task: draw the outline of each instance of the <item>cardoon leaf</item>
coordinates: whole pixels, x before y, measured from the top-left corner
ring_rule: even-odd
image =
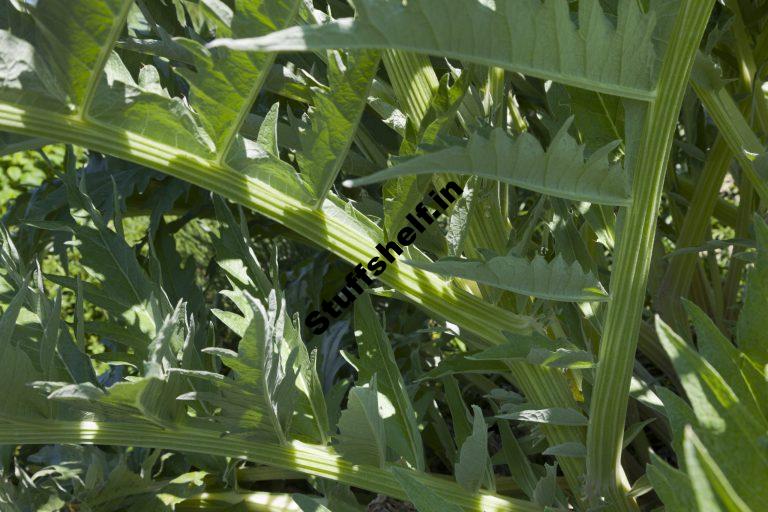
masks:
[[[407,495],[415,507],[418,512],[461,512],[461,508],[437,495],[412,476],[412,471],[396,467],[393,467],[391,470],[396,479]]]
[[[59,2],[55,0],[40,0],[29,10],[35,22],[34,27],[28,18],[15,12],[5,1],[0,9],[0,17],[9,21],[13,32],[0,31],[2,53],[8,52],[8,57],[0,59],[0,90],[9,87],[13,89],[24,87],[18,94],[24,95],[33,91],[61,103],[66,109],[75,111],[82,116],[88,109],[95,94],[101,73],[111,52],[111,47],[121,32],[133,0],[104,0],[97,2],[86,0],[74,0],[67,2]]]
[[[514,359],[527,359],[533,354],[547,352],[551,352],[563,349],[567,350],[576,347],[563,339],[553,340],[539,333],[533,333],[529,335],[520,335],[507,333],[506,336],[509,342],[491,347],[468,357],[468,359],[478,361],[494,361]]]
[[[542,452],[543,455],[549,455],[563,457],[561,456],[580,458],[586,457],[586,447],[581,443],[569,442],[551,446],[549,447]]]
[[[24,282],[0,316],[0,385],[5,392],[2,414],[14,417],[31,418],[44,418],[50,415],[51,407],[39,393],[26,384],[44,377],[35,368],[30,358],[14,340],[14,334],[18,328],[17,320],[24,304],[28,291],[26,282]]]
[[[759,371],[755,374],[750,360],[735,347],[720,331],[711,319],[697,306],[691,302],[684,301],[685,308],[691,318],[696,334],[699,354],[710,363],[729,385],[741,402],[751,409],[756,416],[765,415],[768,405],[764,401],[768,387],[765,377]]]
[[[293,494],[292,497],[293,501],[299,506],[302,512],[331,512],[330,510],[315,500],[307,496],[300,494]]]
[[[366,387],[354,387],[349,391],[347,409],[343,411],[339,423],[339,432],[337,450],[348,459],[356,463],[381,467],[385,464],[387,445],[383,416],[380,412],[380,408],[384,405],[379,403],[379,395],[374,376]]]
[[[220,158],[224,158],[235,140],[236,134],[250,110],[252,104],[272,66],[274,55],[269,53],[251,54],[230,51],[225,48],[208,50],[196,41],[180,38],[175,40],[176,44],[181,45],[192,58],[193,68],[178,67],[177,71],[190,82],[190,104],[198,113],[205,129],[211,136]],[[217,34],[224,37],[256,37],[287,26],[292,20],[298,10],[299,0],[237,0],[232,11],[222,2],[219,11],[210,10],[210,17],[214,22]]]
[[[760,440],[766,431],[765,419],[755,417],[746,405],[740,401],[731,388],[714,368],[658,318],[657,331],[661,343],[675,366],[692,407],[698,425],[694,425],[699,436],[738,494],[744,498],[750,506],[757,507],[768,497],[768,455]],[[728,437],[722,434],[730,431]]]
[[[482,412],[479,407],[473,405],[473,419],[472,434],[465,439],[460,448],[459,459],[454,468],[456,481],[469,492],[474,492],[478,490],[482,482],[488,478],[487,472],[489,467],[487,428]]]
[[[584,271],[578,263],[569,264],[559,255],[549,263],[541,256],[537,256],[531,261],[524,258],[509,255],[492,257],[486,261],[482,261],[454,258],[444,258],[434,262],[424,262],[406,261],[409,265],[443,275],[470,280],[513,292],[551,300],[571,302],[608,300],[608,296],[602,286],[592,274]]]
[[[358,382],[369,382],[375,374],[379,391],[392,403],[395,413],[384,419],[388,443],[398,456],[402,456],[417,468],[422,468],[424,463],[423,446],[416,419],[416,414],[402,376],[398,368],[392,348],[387,336],[377,317],[368,294],[364,294],[355,301],[355,334],[358,346]]]
[[[739,348],[761,365],[768,364],[768,341],[765,336],[768,331],[768,319],[765,314],[768,309],[768,225],[756,214],[753,221],[757,244],[757,259],[754,269],[749,273],[744,305],[739,316],[737,328],[737,337]]]
[[[686,427],[684,444],[686,469],[690,479],[699,510],[707,510],[719,508],[718,502],[723,504],[728,512],[747,512],[751,510],[737,494],[717,464],[691,428]]]
[[[343,61],[341,52],[329,51],[328,56],[328,89],[313,88],[314,110],[310,113],[311,125],[308,132],[302,135],[302,150],[298,155],[299,164],[302,170],[302,176],[310,186],[316,198],[315,207],[320,204],[331,187],[347,155],[368,97],[368,92],[378,67],[380,56],[378,52],[367,51],[349,52]]]
[[[545,194],[572,200],[624,206],[630,203],[629,180],[620,165],[610,163],[608,156],[618,143],[607,144],[585,160],[583,146],[567,133],[572,117],[559,131],[545,151],[536,137],[527,132],[513,138],[499,128],[472,133],[465,143],[452,145],[446,148],[438,148],[413,158],[396,159],[393,166],[369,176],[344,183],[350,185],[362,185],[391,179],[400,176],[439,173],[468,174],[498,181]]]
[[[564,408],[546,408],[544,409],[525,409],[514,412],[497,415],[500,419],[505,419],[537,423],[571,426],[582,426],[586,425],[588,421],[586,417],[578,411],[574,409]]]
[[[302,51],[333,48],[389,48],[444,56],[499,67],[544,79],[615,95],[647,100],[654,96],[655,55],[651,37],[654,25],[653,16],[641,13],[635,2],[620,2],[615,27],[603,13],[598,0],[587,0],[579,3],[578,26],[572,21],[566,0],[509,0],[505,1],[445,0],[357,0],[355,19],[341,19],[327,24],[294,27],[259,38],[215,41],[215,45],[249,51]],[[446,12],[461,18],[461,23],[452,23]]]
[[[4,156],[16,153],[40,148],[50,143],[50,141],[39,137],[30,137],[8,132],[0,132],[0,156]]]
[[[696,510],[696,503],[690,479],[684,472],[676,469],[671,466],[665,461],[653,453],[650,454],[652,464],[647,465],[647,475],[656,492],[670,510],[677,510],[681,511]]]
[[[426,380],[437,379],[449,375],[460,373],[478,373],[482,374],[493,373],[502,373],[509,370],[508,365],[501,361],[494,359],[479,361],[474,360],[472,357],[458,356],[453,356],[442,361],[439,365],[422,376],[419,380]]]

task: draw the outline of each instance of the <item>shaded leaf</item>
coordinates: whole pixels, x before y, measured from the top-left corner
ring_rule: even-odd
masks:
[[[521,257],[509,255],[493,257],[485,261],[451,258],[445,258],[432,262],[406,261],[409,265],[439,274],[466,279],[521,294],[552,300],[571,302],[608,300],[607,294],[595,276],[583,270],[577,262],[569,264],[559,255],[549,262],[541,256],[537,256],[531,261]]]

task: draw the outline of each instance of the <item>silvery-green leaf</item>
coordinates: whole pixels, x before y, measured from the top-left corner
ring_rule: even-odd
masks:
[[[608,301],[608,295],[594,275],[584,271],[578,263],[569,264],[559,255],[549,262],[541,256],[537,256],[531,261],[521,257],[509,255],[492,257],[486,261],[482,261],[454,258],[445,258],[432,262],[424,262],[406,261],[409,265],[443,275],[467,279],[517,293],[551,300],[571,302],[592,301]]]
[[[606,145],[585,159],[584,148],[568,132],[572,117],[554,137],[546,151],[535,136],[526,132],[513,138],[500,128],[473,132],[467,140],[447,147],[426,148],[424,154],[411,158],[396,159],[391,167],[366,177],[353,180],[348,185],[362,185],[386,180],[401,176],[440,173],[466,174],[499,181],[552,196],[602,204],[625,206],[630,203],[629,179],[619,164],[609,162],[609,155],[617,146],[616,142]]]
[[[620,2],[616,27],[604,14],[597,0],[579,2],[578,27],[572,20],[566,0],[547,0],[543,2],[528,0],[487,1],[457,0],[358,0],[355,4],[357,17],[337,20],[327,24],[294,27],[259,38],[236,40],[218,40],[214,44],[245,51],[301,51],[332,48],[388,48],[440,55],[506,69],[575,86],[615,95],[647,100],[654,96],[655,54],[651,38],[654,25],[654,16],[642,13],[635,2]],[[461,23],[452,23],[456,16],[460,16]]]

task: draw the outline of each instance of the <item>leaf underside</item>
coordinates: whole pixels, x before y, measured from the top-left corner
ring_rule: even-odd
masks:
[[[647,100],[654,97],[655,53],[651,37],[654,26],[653,15],[641,13],[636,2],[620,2],[615,27],[604,14],[598,0],[579,1],[578,26],[572,22],[567,0],[515,0],[478,2],[473,0],[357,0],[355,4],[357,16],[321,25],[297,26],[262,37],[238,40],[222,39],[214,44],[240,50],[257,51],[303,51],[334,48],[373,48],[405,50],[438,55],[499,67],[544,79],[624,97]]]

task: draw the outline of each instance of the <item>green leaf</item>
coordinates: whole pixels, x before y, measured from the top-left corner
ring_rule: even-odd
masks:
[[[750,124],[729,92],[725,87],[725,83],[711,60],[703,54],[698,53],[691,77],[691,83],[707,112],[711,116],[736,160],[737,160],[745,176],[752,184],[763,201],[768,200],[768,183],[766,183],[765,176],[761,176],[758,163],[754,161],[754,156],[764,152],[765,148],[760,139],[751,128]]]
[[[728,384],[742,403],[749,407],[756,417],[761,416],[765,417],[768,405],[763,400],[768,390],[765,377],[759,370],[755,376],[752,367],[751,361],[734,346],[720,331],[708,315],[692,302],[684,301],[685,308],[692,320],[696,333],[698,349],[701,356],[712,365]]]
[[[499,67],[544,79],[615,95],[644,100],[653,99],[655,54],[651,38],[654,24],[652,15],[642,14],[635,2],[620,2],[615,28],[603,13],[598,0],[587,0],[579,3],[578,26],[572,21],[566,0],[508,0],[504,2],[478,2],[467,0],[410,0],[406,3],[396,0],[359,0],[355,2],[356,18],[339,20],[323,25],[294,27],[259,38],[240,40],[217,40],[213,44],[246,51],[303,51],[330,48],[390,48],[444,56]],[[460,14],[462,23],[453,23],[446,13]]]
[[[42,374],[35,368],[30,358],[14,340],[14,334],[17,328],[17,320],[24,304],[28,292],[26,280],[13,297],[11,301],[0,316],[0,385],[6,394],[3,400],[3,405],[0,416],[28,418],[45,418],[51,416],[51,404],[35,390],[26,384],[43,378]]]
[[[251,54],[230,51],[225,48],[207,50],[199,43],[189,39],[177,38],[174,42],[183,47],[192,59],[192,67],[177,67],[176,69],[190,84],[189,102],[192,107],[197,112],[206,131],[212,138],[220,158],[224,157],[234,142],[237,133],[252,105],[274,61],[274,54],[267,53]],[[300,4],[300,0],[236,0],[233,11],[221,2],[222,9],[218,12],[208,9],[218,35],[228,37],[256,37],[287,26],[294,17]]]
[[[557,465],[544,464],[545,475],[540,478],[534,491],[534,501],[540,505],[548,508],[553,507],[562,508],[564,500],[563,492],[558,488],[557,481]]]
[[[299,331],[287,315],[285,301],[281,294],[273,289],[265,300],[266,306],[246,292],[236,291],[228,295],[241,310],[242,317],[222,315],[234,328],[243,332],[237,352],[216,347],[205,348],[203,352],[217,355],[234,373],[234,378],[211,382],[217,393],[197,392],[187,394],[184,398],[204,400],[221,409],[221,414],[211,417],[227,427],[237,429],[253,429],[265,438],[283,442],[289,437],[314,442],[327,440],[328,424],[327,411],[315,369],[299,336]]]
[[[412,476],[412,471],[396,467],[392,467],[391,471],[395,478],[403,489],[413,504],[416,508],[418,512],[461,512],[462,508],[444,499],[430,490]]]
[[[52,141],[37,137],[29,137],[13,133],[5,132],[0,132],[0,156],[10,155],[18,152],[22,152],[41,148]]]
[[[482,483],[493,476],[488,474],[489,466],[487,427],[482,412],[479,407],[473,405],[473,421],[472,434],[465,439],[460,448],[459,459],[454,468],[456,481],[469,492],[476,492],[480,487]]]
[[[434,262],[424,262],[406,261],[409,265],[438,274],[465,279],[521,294],[545,299],[570,302],[593,301],[608,301],[608,296],[596,277],[584,271],[577,262],[569,264],[559,255],[550,262],[538,255],[531,261],[521,257],[508,255],[492,257],[486,261],[482,261],[454,258],[444,258]]]
[[[293,494],[292,497],[293,501],[298,505],[302,512],[333,512],[318,502],[314,499],[305,495],[299,494]]]
[[[671,512],[687,512],[696,510],[696,503],[690,479],[685,473],[672,467],[662,459],[653,453],[650,454],[652,464],[647,465],[647,475],[655,491],[659,496],[667,509]]]
[[[110,55],[112,46],[122,31],[126,16],[133,2],[129,0],[103,0],[96,2],[89,0],[74,0],[64,3],[53,0],[39,0],[29,11],[35,21],[35,43],[33,51],[28,42],[8,34],[13,43],[5,48],[16,54],[12,60],[1,59],[0,74],[6,77],[2,82],[2,87],[22,85],[26,89],[35,89],[24,83],[33,75],[53,95],[66,100],[69,108],[76,111],[82,116],[87,112],[97,88],[101,73]],[[26,61],[17,54],[19,50],[32,53],[38,58]],[[16,16],[7,11],[12,8],[3,6],[0,10],[0,15]],[[21,62],[31,66],[34,62],[35,66],[23,70],[17,67]],[[28,28],[26,20],[17,20],[19,27]],[[20,79],[21,83],[14,83],[14,78]],[[2,69],[6,63],[10,67]]]
[[[380,404],[375,375],[365,387],[356,386],[349,391],[347,409],[343,411],[339,423],[339,432],[337,449],[344,457],[356,463],[382,467],[386,460],[387,443],[383,418],[385,415],[380,413],[380,408],[385,407],[390,404]],[[390,413],[393,411],[384,411]]]
[[[153,335],[157,326],[155,316],[151,311],[150,302],[155,301],[162,301],[162,306],[168,310],[172,309],[160,287],[151,279],[139,263],[133,248],[128,245],[124,239],[108,227],[107,221],[95,207],[85,192],[76,185],[74,173],[67,173],[63,178],[72,211],[84,210],[85,214],[79,214],[85,222],[81,224],[74,222],[42,221],[29,223],[39,228],[53,231],[68,232],[72,234],[82,255],[81,263],[85,271],[98,283],[83,283],[82,289],[87,300],[115,315],[120,316],[130,325],[134,325],[144,332]],[[47,275],[48,279],[76,291],[78,287],[77,280],[66,276]]]
[[[544,351],[549,352],[561,349],[576,348],[564,339],[553,340],[539,333],[534,332],[529,335],[524,335],[504,333],[508,340],[507,343],[497,345],[467,357],[471,360],[482,361],[490,361],[510,359],[527,359],[535,351]]]
[[[537,478],[533,470],[531,463],[513,433],[508,421],[504,420],[498,420],[497,423],[502,444],[501,451],[505,458],[511,476],[529,498],[533,497],[534,492],[537,482]]]
[[[686,428],[684,444],[686,469],[690,479],[699,510],[707,510],[720,509],[717,498],[728,512],[747,512],[751,510],[738,495],[712,457],[696,435],[690,426]]]
[[[549,455],[563,457],[585,458],[587,453],[586,448],[583,443],[573,442],[568,442],[548,447],[541,453],[544,455]]]
[[[696,431],[737,492],[752,507],[757,508],[768,499],[768,454],[760,440],[768,426],[765,421],[755,417],[747,406],[741,402],[717,371],[657,317],[656,327],[659,339],[674,365],[690,402],[697,422]]]
[[[346,157],[353,140],[361,116],[366,105],[369,89],[378,68],[380,57],[379,53],[369,51],[349,52],[343,62],[341,52],[328,51],[328,89],[313,87],[314,109],[310,112],[311,127],[307,133],[302,134],[302,150],[297,156],[303,177],[310,186],[316,198],[315,207],[319,206],[330,189]]]
[[[460,447],[471,434],[473,426],[472,418],[470,412],[465,403],[457,380],[452,376],[447,376],[442,379],[446,401],[450,412],[456,446]]]
[[[509,413],[497,415],[498,418],[528,422],[556,425],[571,426],[586,426],[588,422],[587,418],[577,410],[568,408],[544,408],[542,409],[525,409]]]
[[[638,422],[634,423],[625,429],[622,445],[624,448],[628,447],[637,436],[642,432],[644,428],[655,420],[655,418],[651,418]]]
[[[472,133],[466,142],[443,148],[437,147],[419,156],[394,160],[394,166],[369,176],[349,181],[344,185],[355,186],[369,184],[407,175],[415,175],[439,173],[467,174],[498,181],[541,193],[567,199],[611,205],[627,206],[631,202],[628,177],[619,164],[611,163],[608,157],[618,144],[614,142],[604,146],[585,160],[583,147],[567,132],[574,118],[570,118],[562,127],[555,136],[546,151],[536,137],[527,132],[513,138],[500,128],[486,129]]]
[[[424,469],[424,454],[422,442],[416,419],[416,414],[396,362],[389,340],[376,315],[369,294],[363,294],[357,298],[354,306],[355,318],[355,334],[358,346],[358,382],[368,382],[376,375],[379,390],[391,403],[395,410],[394,414],[385,419],[388,442],[397,455],[402,457],[418,469]]]
[[[757,244],[757,260],[754,268],[748,275],[746,293],[737,326],[737,338],[739,347],[749,356],[761,365],[768,364],[768,341],[766,341],[766,332],[768,332],[768,319],[765,314],[768,309],[768,225],[756,214],[753,221]]]
[[[159,72],[153,66],[145,66],[137,83],[116,53],[112,53],[105,67],[105,79],[100,82],[89,115],[93,120],[117,130],[124,137],[129,137],[132,132],[197,156],[212,158],[215,154],[215,145],[210,135],[204,129],[197,115],[186,106],[182,99],[170,96],[160,83]]]
[[[459,373],[477,373],[481,374],[496,373],[503,373],[509,370],[509,366],[505,363],[501,361],[491,359],[479,361],[474,360],[472,356],[453,356],[440,362],[438,366],[420,377],[417,381],[431,380]]]
[[[237,286],[246,288],[253,294],[260,297],[266,297],[272,287],[267,276],[261,268],[260,264],[250,244],[250,235],[243,218],[239,224],[224,200],[220,196],[214,195],[213,200],[216,218],[222,225],[219,238],[215,240],[216,262],[226,273],[229,279],[234,281]]]

